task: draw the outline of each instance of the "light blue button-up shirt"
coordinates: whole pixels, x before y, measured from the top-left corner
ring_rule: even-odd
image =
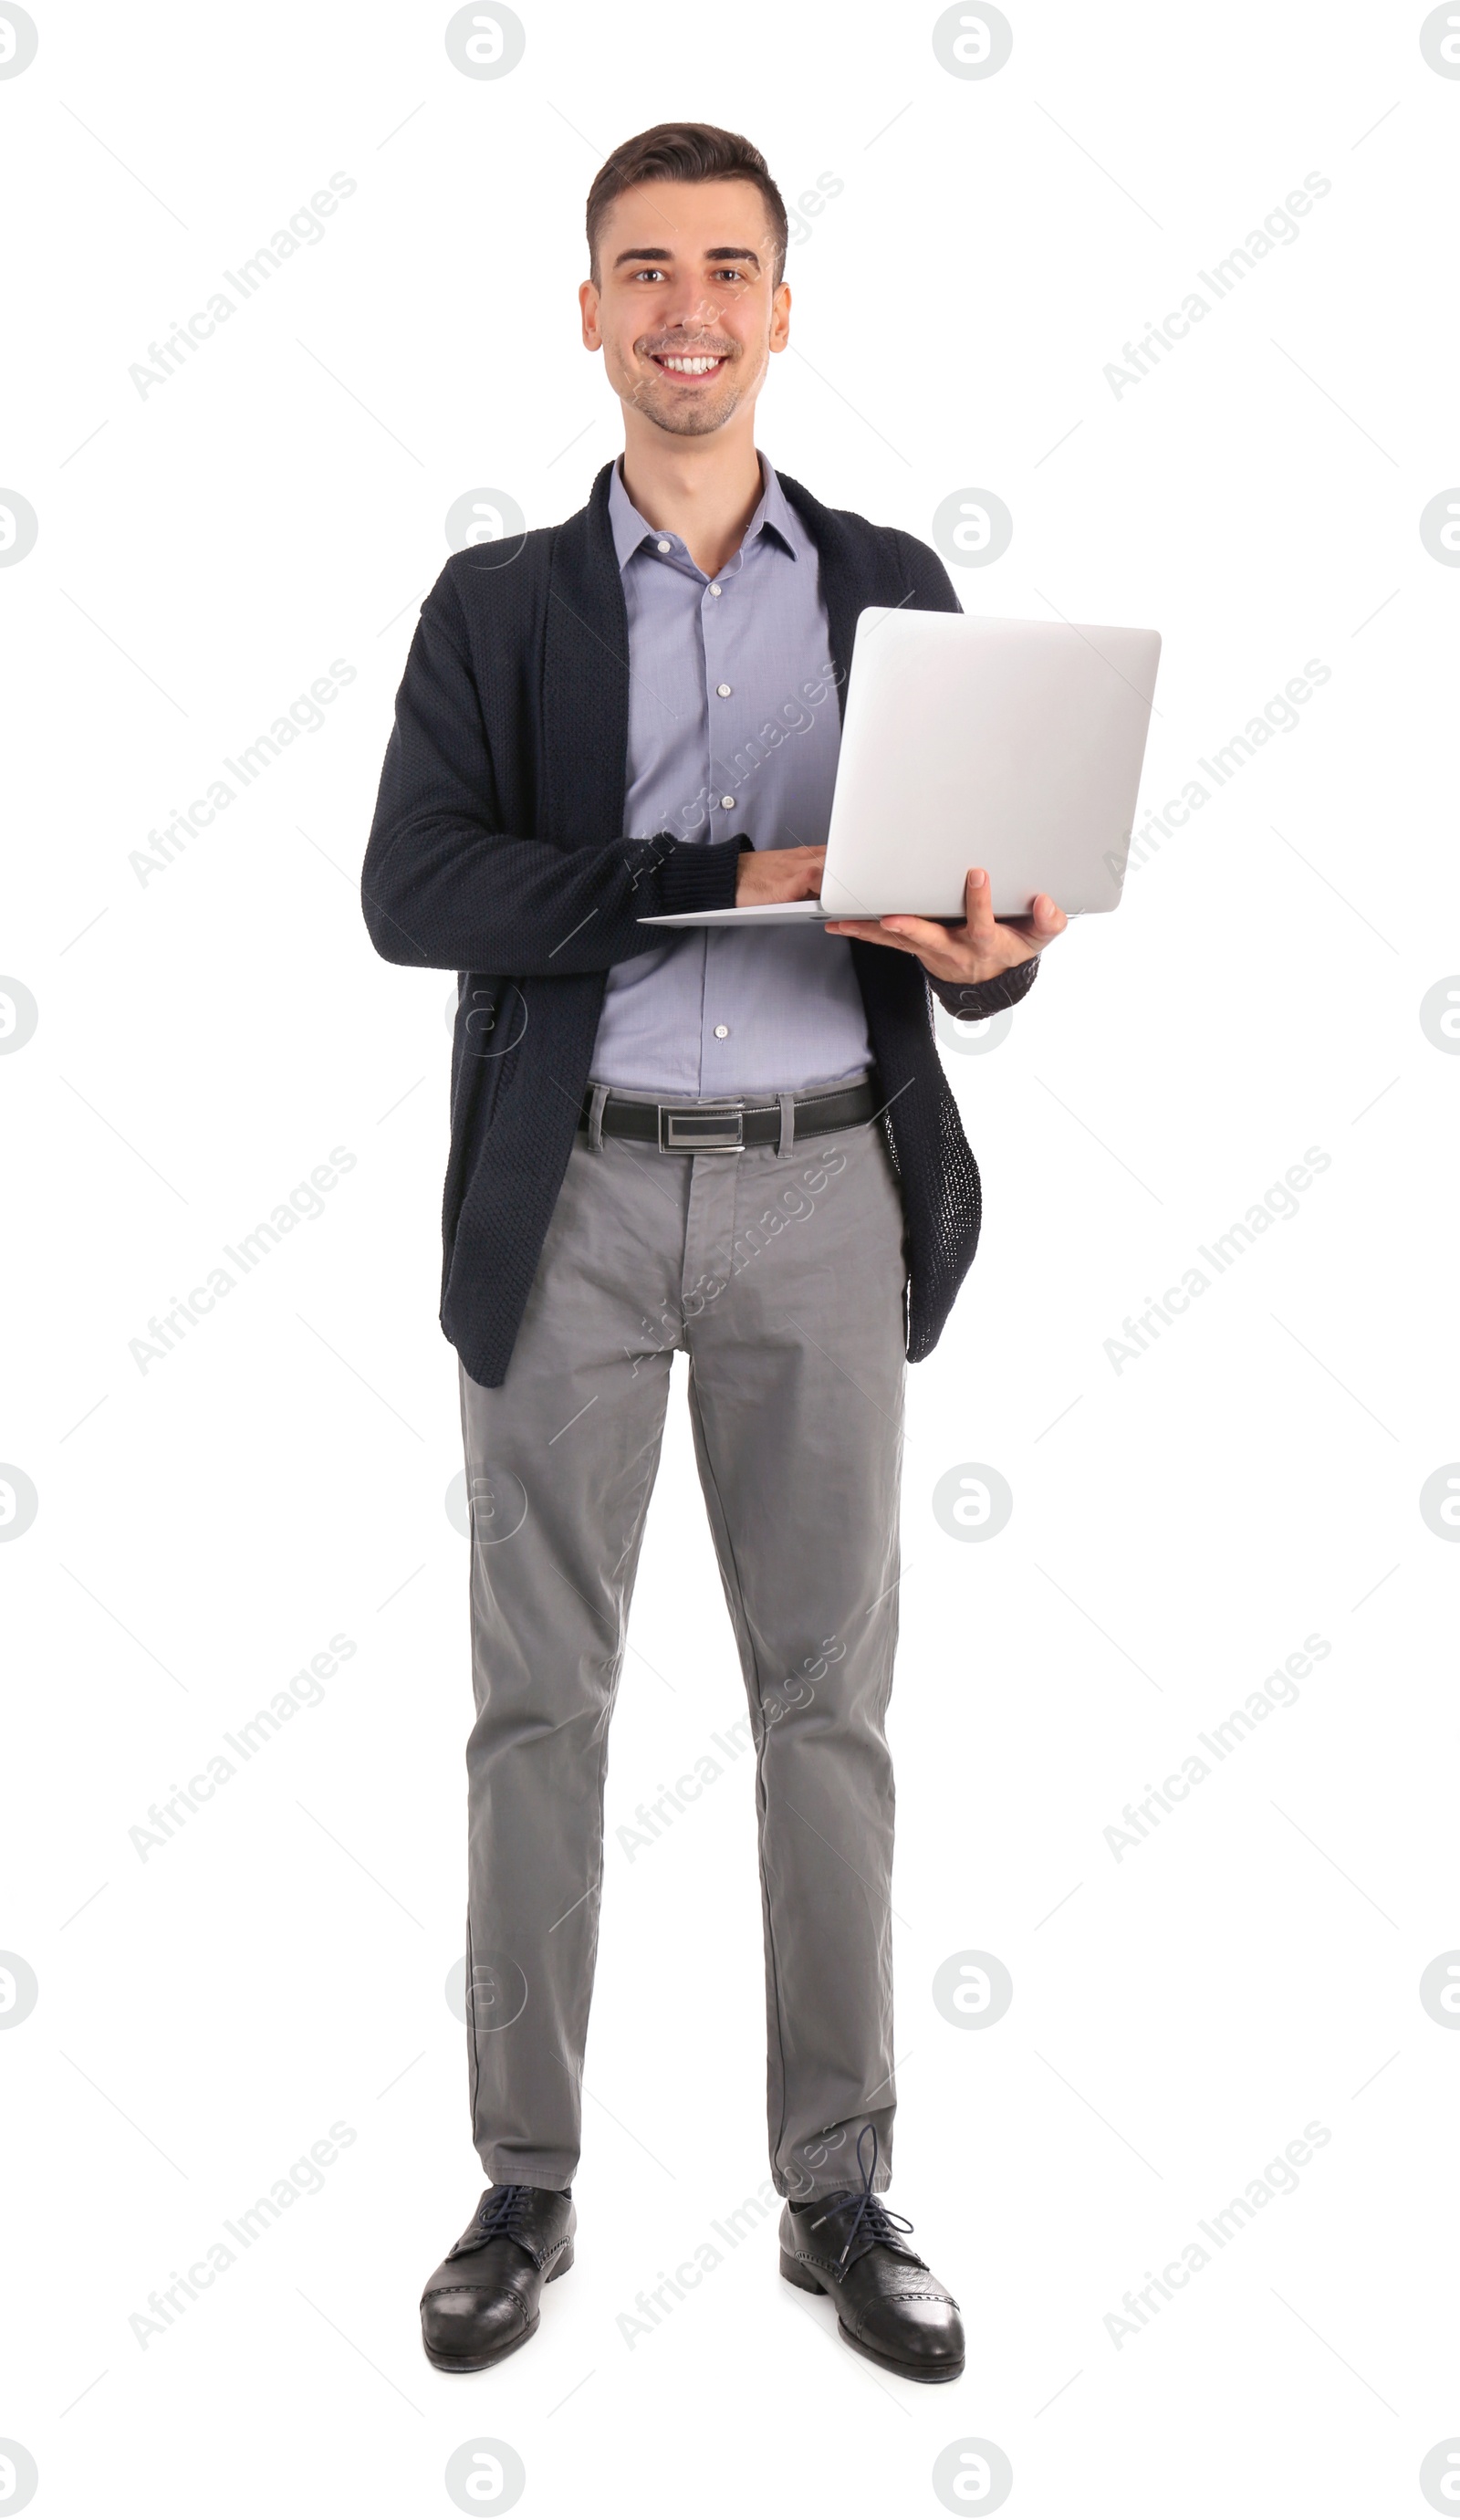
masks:
[[[630,691],[625,832],[635,837],[664,832],[691,841],[746,834],[758,848],[825,844],[840,740],[840,721],[816,548],[762,456],[763,494],[738,550],[711,581],[677,534],[656,532],[634,507],[615,464],[607,503],[629,619]],[[642,954],[609,968],[591,1077],[621,1089],[695,1098],[800,1090],[861,1074],[871,1062],[865,1015],[847,938],[829,937],[815,923],[805,927],[661,930]]]

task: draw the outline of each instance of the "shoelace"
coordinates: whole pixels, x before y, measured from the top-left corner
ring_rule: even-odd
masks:
[[[868,2121],[858,2137],[857,2159],[863,2179],[863,2189],[841,2191],[827,2200],[823,2212],[809,2227],[816,2230],[832,2211],[856,2199],[856,2209],[838,2264],[847,2265],[854,2244],[861,2236],[866,2248],[879,2243],[894,2243],[913,2228],[911,2222],[886,2207],[872,2187],[878,2160],[879,2140],[875,2125]],[[863,2144],[867,2134],[873,2138],[870,2164],[863,2164]]]
[[[532,2192],[531,2187],[523,2182],[492,2187],[483,2198],[476,2220],[476,2226],[484,2241],[503,2236],[520,2241]]]

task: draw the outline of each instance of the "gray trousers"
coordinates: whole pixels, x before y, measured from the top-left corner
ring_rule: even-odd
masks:
[[[597,1939],[607,1739],[647,1504],[657,1468],[674,1350],[687,1350],[689,1406],[699,1475],[743,1670],[754,1746],[767,1991],[769,2152],[775,2188],[799,2200],[857,2185],[856,2136],[869,2120],[880,2134],[879,2187],[890,2174],[894,2089],[890,1906],[895,1790],[884,1727],[897,1638],[905,1272],[901,1198],[881,1129],[876,1123],[732,1154],[666,1152],[624,1139],[577,1136],[504,1385],[490,1389],[459,1375],[472,1538],[470,1595],[476,1719],[468,1740],[467,2026],[473,2139],[489,2179],[561,2189],[579,2162],[582,2072]]]

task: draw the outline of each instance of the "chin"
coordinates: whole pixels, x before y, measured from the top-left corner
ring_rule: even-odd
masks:
[[[741,397],[736,388],[712,401],[708,398],[686,399],[684,404],[676,404],[655,390],[634,397],[637,407],[656,426],[668,434],[694,435],[711,433],[725,424],[737,408]]]
[[[678,416],[650,415],[666,433],[688,435],[708,434],[719,428],[730,417],[735,406],[731,405],[715,412],[697,409]]]

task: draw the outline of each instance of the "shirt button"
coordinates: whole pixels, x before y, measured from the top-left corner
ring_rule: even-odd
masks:
[[[723,1040],[729,1037],[729,1027],[724,1024],[719,1024],[714,1029],[715,1039]]]
[[[659,539],[656,544],[657,551],[661,554],[668,554],[673,546],[668,539]]]
[[[724,591],[719,584],[712,584],[709,589],[710,596],[719,599]]]
[[[726,794],[721,797],[720,802],[723,809],[729,810],[734,808],[735,798],[730,794]]]
[[[717,686],[718,696],[724,698],[731,696],[732,687],[726,683],[722,683]]]

